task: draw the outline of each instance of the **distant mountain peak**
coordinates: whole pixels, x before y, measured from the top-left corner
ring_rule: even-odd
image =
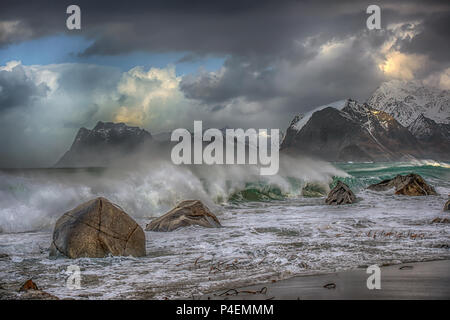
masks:
[[[124,123],[118,123],[98,121],[94,128],[90,130],[84,127],[80,128],[70,148],[61,158],[56,164],[57,167],[78,167],[101,166],[106,166],[112,161],[114,157],[118,157],[137,150],[142,144],[152,140],[151,134],[147,131],[138,127],[129,126]]]
[[[399,124],[394,118],[385,112],[376,109],[365,103],[360,103],[352,99],[346,99],[335,107],[320,108],[307,118],[306,122],[299,126],[298,122],[305,122],[305,118],[300,120],[289,127],[284,138],[281,148],[287,152],[300,153],[306,155],[316,156],[323,159],[333,161],[382,161],[398,159],[421,152],[417,148],[417,142],[413,135],[404,127]]]
[[[407,127],[421,114],[428,118],[433,120],[437,123],[450,123],[450,90],[443,90],[425,85],[420,81],[391,80],[383,83],[379,86],[368,100],[367,103],[375,108],[386,112],[393,116],[398,122]]]
[[[352,99],[347,99],[345,100],[341,100],[337,101],[317,107],[312,110],[305,113],[301,113],[297,114],[291,122],[290,125],[288,129],[299,131],[309,120],[312,115],[317,111],[323,110],[324,109],[330,107],[340,110],[346,106],[348,101]]]

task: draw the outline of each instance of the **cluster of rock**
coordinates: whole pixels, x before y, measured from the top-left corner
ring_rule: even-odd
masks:
[[[100,197],[82,204],[62,215],[56,222],[50,249],[50,257],[62,256],[70,258],[91,257],[98,258],[110,255],[117,256],[131,256],[140,257],[146,255],[146,244],[144,231],[122,208],[105,198]],[[217,217],[199,200],[187,200],[180,203],[170,211],[146,225],[145,231],[169,232],[184,227],[195,225],[210,228],[220,228],[221,224]],[[420,175],[414,174],[399,175],[392,179],[384,180],[379,183],[370,185],[368,189],[376,191],[384,191],[395,188],[395,194],[414,196],[437,195],[436,191],[424,181]],[[325,201],[327,205],[337,205],[352,204],[358,200],[352,190],[343,181],[337,181],[336,185],[329,193]],[[29,300],[38,299],[58,299],[58,298],[42,290],[30,279],[25,282],[19,290],[20,298]],[[449,223],[448,218],[436,218],[430,223]],[[450,199],[444,205],[444,210],[450,210]]]
[[[53,238],[50,249],[50,256],[54,257],[63,256],[70,258],[90,257],[99,258],[110,255],[117,256],[131,256],[140,257],[146,255],[146,244],[144,231],[125,211],[105,198],[100,197],[82,204],[62,215],[56,222],[53,234]],[[172,231],[179,228],[194,225],[206,227],[221,227],[219,220],[204,204],[197,200],[189,200],[182,202],[169,212],[147,225],[146,230],[151,231]]]
[[[405,176],[399,175],[391,179],[387,179],[375,184],[368,186],[367,189],[375,191],[386,191],[392,189],[396,190],[393,192],[397,195],[418,196],[437,195],[437,193],[433,187],[427,184],[423,178],[420,175],[411,173],[413,174],[403,175]],[[335,187],[329,192],[328,196],[325,200],[326,204],[332,205],[349,204],[356,202],[356,197],[350,188],[346,184],[341,181],[338,181]],[[444,210],[449,210],[450,204],[450,200],[444,205]]]
[[[99,258],[110,255],[117,256],[131,256],[140,257],[146,255],[146,244],[144,231],[122,208],[105,198],[100,197],[82,204],[62,215],[57,221],[54,229],[52,242],[50,248],[50,256],[55,257],[62,256],[70,258],[90,257]],[[220,228],[221,224],[217,217],[199,200],[187,200],[180,203],[170,211],[146,225],[145,231],[169,232],[180,228],[194,225],[209,228]],[[385,180],[379,183],[371,185],[367,189],[378,191],[383,191],[395,188],[395,194],[415,196],[426,195],[437,195],[436,191],[424,181],[422,177],[416,174],[409,174],[404,176],[399,175],[392,179]],[[351,204],[357,201],[355,194],[344,182],[338,181],[336,185],[329,193],[325,201],[327,205],[336,205]],[[450,200],[445,205],[444,210],[448,210],[450,206]]]
[[[379,183],[370,185],[368,189],[376,191],[384,191],[395,188],[395,194],[398,195],[421,196],[424,195],[437,195],[437,194],[433,187],[429,186],[420,175],[416,174],[409,174],[404,176],[398,175],[392,179],[383,180]]]
[[[64,214],[57,220],[53,233],[53,238],[50,248],[50,257],[65,257],[74,259],[83,257],[100,258],[110,255],[115,256],[131,256],[140,257],[146,255],[146,244],[144,231],[126,212],[117,205],[105,198],[100,197],[82,204]],[[172,210],[148,224],[145,230],[152,231],[172,231],[180,228],[194,225],[211,228],[221,227],[220,220],[199,200],[187,200],[180,203]],[[58,300],[59,298],[39,288],[30,278],[20,288],[17,293],[4,289],[0,285],[0,299],[29,300]],[[7,254],[0,254],[0,259],[8,258]]]

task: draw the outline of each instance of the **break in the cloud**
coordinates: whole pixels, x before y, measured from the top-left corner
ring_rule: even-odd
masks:
[[[0,48],[30,40],[55,35],[83,37],[86,46],[73,54],[99,59],[142,52],[179,55],[174,65],[162,68],[136,66],[124,72],[116,67],[71,63],[28,66],[16,63],[6,63],[17,58],[12,56],[1,62],[0,77],[0,166],[21,165],[50,165],[69,145],[79,126],[92,127],[96,121],[122,121],[143,127],[153,132],[170,130],[176,127],[191,127],[193,120],[203,120],[209,127],[271,127],[286,128],[293,115],[326,103],[350,97],[364,101],[382,81],[393,79],[421,80],[430,85],[449,88],[450,59],[448,55],[450,6],[449,1],[379,1],[382,11],[382,30],[367,31],[365,10],[370,3],[363,1],[220,1],[163,1],[129,2],[77,1],[82,11],[82,31],[68,31],[65,26],[65,9],[71,2],[3,0],[0,12]],[[195,73],[176,75],[176,63],[188,61],[201,61],[207,57],[220,57],[224,59],[223,66],[213,71],[202,69]],[[37,57],[49,48],[36,48]],[[187,53],[179,60],[180,53]]]
[[[117,87],[117,91],[120,96],[119,103],[120,105],[114,116],[114,121],[134,124],[140,126],[150,127],[154,130],[161,130],[165,128],[172,128],[180,124],[188,108],[188,104],[179,88],[179,83],[182,77],[176,77],[175,66],[170,66],[164,69],[152,68],[146,71],[141,67],[136,67],[123,74],[121,79]],[[183,109],[182,104],[186,104]]]

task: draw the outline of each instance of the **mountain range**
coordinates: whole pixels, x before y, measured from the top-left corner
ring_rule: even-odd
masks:
[[[413,81],[391,80],[391,81],[383,83],[375,91],[367,101],[368,104],[380,110],[388,113],[394,117],[399,123],[406,127],[416,120],[421,115],[438,123],[450,123],[450,91],[427,86],[418,81]]]
[[[359,102],[352,99],[343,100],[324,105],[304,114],[296,115],[287,129],[280,146],[281,153],[298,154],[315,157],[330,161],[391,161],[415,158],[441,160],[450,160],[450,94],[448,90],[441,90],[425,86],[415,81],[410,82],[394,80],[382,84],[366,102]],[[99,121],[93,129],[80,128],[70,148],[56,163],[55,167],[81,167],[108,166],[118,158],[135,153],[145,145],[149,146],[148,150],[160,146],[156,153],[170,154],[170,149],[174,144],[170,139],[170,132],[163,132],[153,136],[146,130],[121,123],[103,122]]]

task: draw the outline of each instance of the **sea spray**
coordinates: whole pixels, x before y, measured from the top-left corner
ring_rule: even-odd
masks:
[[[277,175],[269,176],[260,176],[258,166],[240,165],[202,165],[192,166],[186,165],[176,166],[169,162],[156,157],[146,162],[142,162],[135,166],[119,166],[108,168],[72,169],[0,170],[0,198],[2,205],[0,209],[0,226],[3,232],[19,232],[51,229],[57,218],[65,212],[90,199],[102,196],[118,204],[133,218],[147,218],[159,216],[182,200],[198,198],[220,215],[222,208],[219,204],[236,200],[236,194],[258,185],[266,196],[255,200],[267,200],[280,199],[284,197],[301,195],[301,187],[308,182],[330,183],[333,176],[348,176],[345,172],[326,162],[309,159],[293,159],[286,156],[280,156],[280,169]],[[247,200],[244,196],[242,201],[249,201],[251,197]]]

